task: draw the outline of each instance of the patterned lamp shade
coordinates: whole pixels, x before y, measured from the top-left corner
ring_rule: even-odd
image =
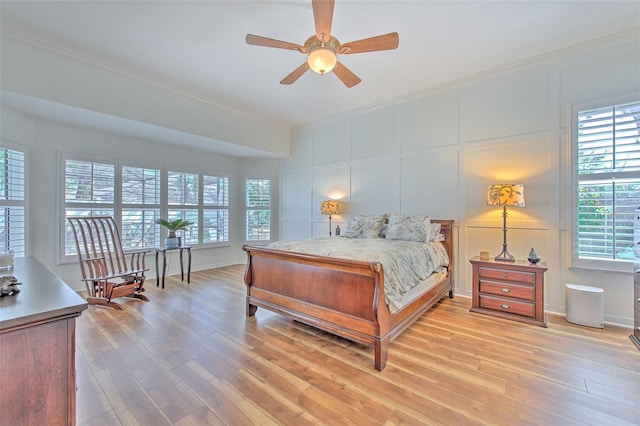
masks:
[[[516,206],[523,207],[525,206],[524,193],[524,184],[496,184],[489,186],[487,196],[487,205],[506,206]]]
[[[321,202],[320,211],[322,215],[335,215],[339,213],[339,205],[338,201],[329,200]]]

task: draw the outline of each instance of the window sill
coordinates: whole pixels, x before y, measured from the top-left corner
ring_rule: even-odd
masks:
[[[593,259],[573,259],[570,269],[576,269],[593,270],[626,273],[633,274],[633,261],[629,260],[625,261],[601,260]]]

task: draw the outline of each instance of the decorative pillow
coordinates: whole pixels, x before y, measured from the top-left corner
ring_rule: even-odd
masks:
[[[360,238],[379,238],[379,235],[384,223],[385,217],[384,215],[369,215],[371,216],[361,215],[363,225],[362,228]]]
[[[390,239],[411,241],[426,242],[428,237],[431,235],[431,225],[429,216],[407,216],[396,214],[392,214],[389,218],[389,222],[387,232],[385,238]]]
[[[381,238],[385,238],[387,232],[389,219],[389,215],[388,213],[384,215],[384,219],[378,237]]]
[[[436,241],[441,242],[439,241],[444,241],[445,237],[444,236],[440,231],[441,231],[441,224],[439,223],[431,223],[430,226],[430,236],[428,241],[432,241],[430,242]]]
[[[359,238],[362,232],[363,223],[360,216],[352,216],[347,223],[345,231],[342,235],[347,238]]]
[[[379,238],[379,234],[384,221],[384,215],[358,215],[350,218],[347,224],[346,230],[343,235],[348,238]]]

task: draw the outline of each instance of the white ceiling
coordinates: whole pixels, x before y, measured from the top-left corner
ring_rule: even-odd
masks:
[[[398,50],[340,56],[340,61],[363,80],[358,86],[348,89],[332,74],[321,76],[309,71],[291,86],[279,85],[280,80],[306,60],[304,55],[294,51],[246,45],[245,36],[250,33],[301,44],[315,31],[310,0],[242,1],[12,1],[0,0],[1,28],[72,50],[104,63],[161,83],[174,89],[289,126],[297,126],[340,113],[372,105],[461,78],[640,26],[640,1],[404,1],[336,0],[332,32],[342,43],[395,31],[401,36]]]

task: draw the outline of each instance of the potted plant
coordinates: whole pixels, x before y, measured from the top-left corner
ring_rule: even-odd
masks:
[[[155,223],[165,227],[169,232],[167,237],[165,240],[165,248],[176,248],[180,246],[179,240],[176,235],[176,231],[184,230],[193,224],[193,222],[183,219],[178,218],[178,219],[171,220],[160,218],[155,221]]]

